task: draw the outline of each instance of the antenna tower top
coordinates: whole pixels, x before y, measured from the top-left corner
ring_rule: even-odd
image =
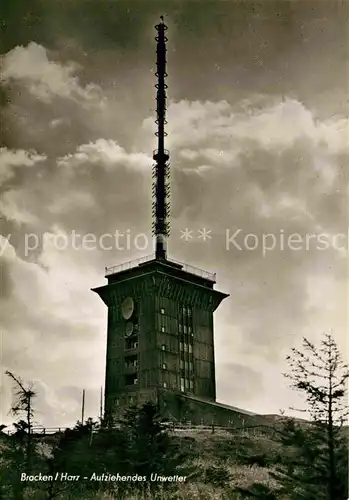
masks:
[[[156,73],[157,81],[155,87],[157,90],[156,101],[157,105],[156,110],[157,118],[156,120],[157,130],[155,134],[158,139],[157,149],[153,153],[153,158],[155,162],[153,169],[153,232],[156,242],[156,259],[166,260],[167,256],[167,239],[169,235],[169,224],[168,220],[169,214],[169,199],[170,189],[168,181],[169,175],[169,152],[164,147],[164,140],[167,135],[165,131],[166,119],[166,89],[168,88],[165,80],[167,76],[166,67],[166,43],[168,40],[164,33],[168,28],[164,23],[164,17],[160,16],[161,23],[155,26],[157,33],[155,39],[157,43],[157,69]]]

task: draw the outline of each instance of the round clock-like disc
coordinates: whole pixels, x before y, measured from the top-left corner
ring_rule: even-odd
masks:
[[[126,324],[126,328],[125,330],[126,336],[130,336],[133,332],[133,330],[134,326],[132,322],[127,322]]]
[[[131,297],[127,297],[122,303],[121,306],[121,310],[123,318],[127,320],[132,316],[134,309],[134,302],[132,298]]]

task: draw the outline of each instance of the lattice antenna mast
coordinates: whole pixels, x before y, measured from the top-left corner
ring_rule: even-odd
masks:
[[[169,235],[169,224],[168,220],[170,208],[169,199],[170,190],[168,181],[169,177],[169,151],[164,148],[164,138],[168,135],[165,131],[166,119],[166,89],[168,88],[165,82],[167,76],[166,69],[166,43],[168,39],[165,35],[166,30],[168,29],[164,22],[163,16],[160,16],[161,22],[155,26],[157,33],[155,39],[157,43],[157,73],[156,71],[157,82],[155,86],[157,90],[156,103],[157,101],[157,118],[156,122],[157,126],[158,149],[153,152],[153,158],[155,162],[153,169],[153,233],[155,237],[156,245],[156,259],[167,259],[167,239]]]

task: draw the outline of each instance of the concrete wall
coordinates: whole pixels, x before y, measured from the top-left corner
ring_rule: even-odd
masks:
[[[229,409],[214,403],[200,401],[177,394],[162,392],[159,397],[161,411],[163,415],[171,420],[182,421],[189,421],[195,425],[210,425],[213,423],[217,425],[231,425],[235,427],[239,427],[261,425],[265,423],[263,417],[258,415],[250,415],[233,409]]]

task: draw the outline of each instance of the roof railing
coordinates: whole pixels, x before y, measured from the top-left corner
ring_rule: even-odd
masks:
[[[136,259],[117,265],[110,267],[105,267],[105,275],[107,276],[127,270],[134,268],[144,263],[155,259],[155,253]]]
[[[105,268],[105,273],[106,277],[117,273],[138,267],[140,265],[155,259],[155,253],[136,259],[117,265]],[[167,259],[168,263],[173,263],[181,266],[183,271],[208,280],[211,281],[216,282],[216,273],[212,273],[176,260],[174,259]]]

